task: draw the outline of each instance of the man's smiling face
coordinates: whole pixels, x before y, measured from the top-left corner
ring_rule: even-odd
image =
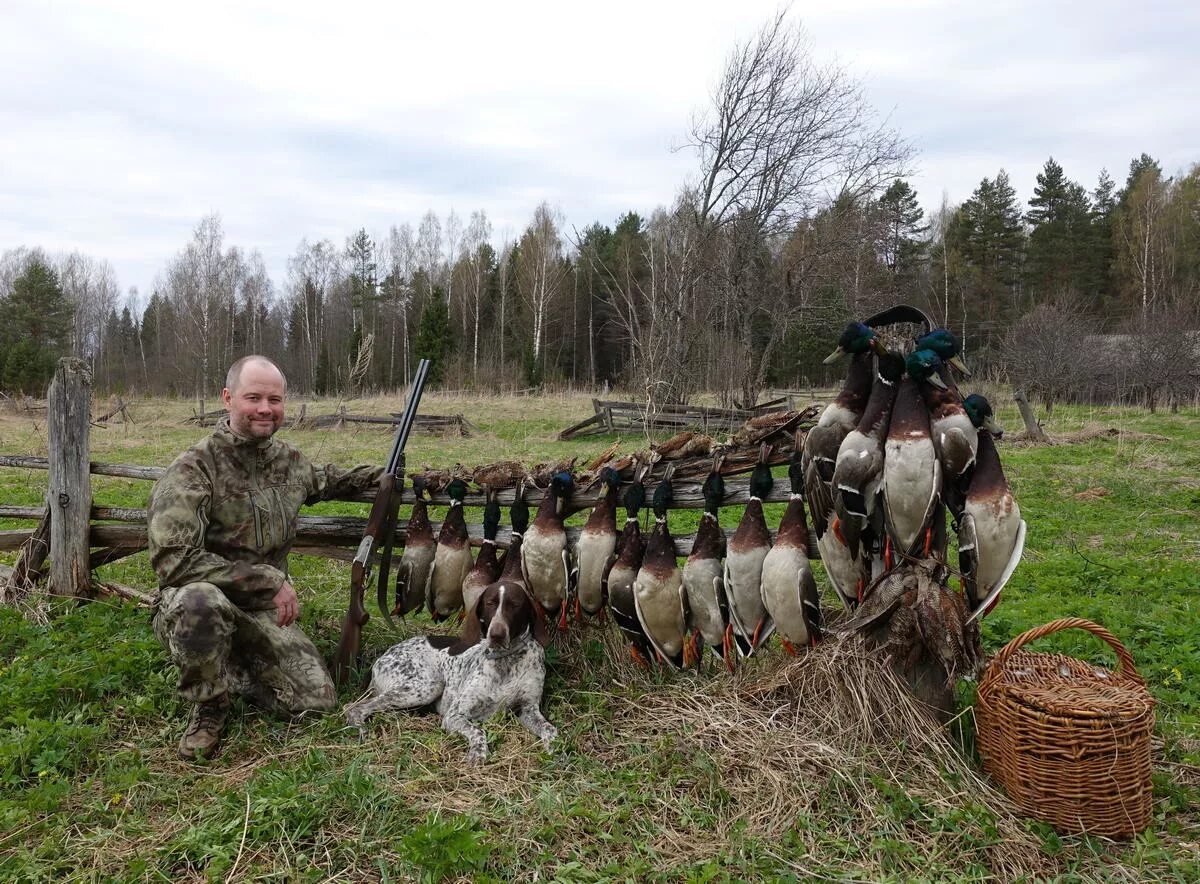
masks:
[[[282,425],[284,418],[285,380],[278,369],[265,362],[250,362],[242,367],[235,389],[225,388],[222,393],[222,399],[230,416],[230,425],[234,433],[245,438],[264,439],[270,438]]]

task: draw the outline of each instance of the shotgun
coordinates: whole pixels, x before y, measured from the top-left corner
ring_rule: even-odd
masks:
[[[383,559],[380,584],[386,586],[387,572],[390,562],[398,511],[403,487],[405,463],[404,449],[413,426],[431,361],[423,358],[419,364],[406,405],[395,434],[387,463],[381,477],[364,534],[352,563],[350,597],[333,663],[333,676],[339,688],[345,684],[356,664],[361,642],[362,628],[370,617],[364,606],[365,586],[370,576],[375,549],[382,541]]]

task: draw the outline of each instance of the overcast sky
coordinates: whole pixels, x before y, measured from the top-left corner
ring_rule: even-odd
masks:
[[[730,47],[751,35],[779,6],[770,0],[463,3],[253,2],[164,3],[0,1],[0,251],[21,245],[82,252],[112,261],[122,287],[137,286],[146,298],[158,273],[206,213],[221,213],[228,244],[261,251],[278,287],[300,238],[329,238],[339,246],[361,226],[379,239],[393,223],[418,223],[425,212],[487,210],[498,240],[519,234],[538,202],[548,199],[576,227],[668,203],[695,163],[679,146],[693,110],[704,108]],[[1090,191],[1102,166],[1122,184],[1131,158],[1145,150],[1173,174],[1200,160],[1200,4],[1193,2],[817,2],[793,2],[791,16],[805,24],[818,59],[840,61],[865,83],[868,97],[919,151],[912,182],[926,208],[967,198],[980,179],[1006,167],[1023,200],[1050,154]]]

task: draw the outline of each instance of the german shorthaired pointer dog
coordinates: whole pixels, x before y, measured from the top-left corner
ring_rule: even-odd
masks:
[[[368,697],[345,707],[346,722],[363,732],[366,719],[378,712],[425,707],[436,703],[445,730],[463,735],[468,743],[468,762],[483,762],[487,752],[486,737],[479,724],[505,707],[514,711],[522,724],[548,748],[558,733],[539,710],[545,675],[543,648],[548,640],[544,613],[521,584],[502,579],[486,587],[465,621],[461,637],[443,636],[414,637],[392,647],[374,663]]]

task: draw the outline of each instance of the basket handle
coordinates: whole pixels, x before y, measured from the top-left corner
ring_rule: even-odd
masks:
[[[1144,682],[1137,670],[1131,655],[1121,642],[1113,634],[1103,627],[1091,621],[1081,618],[1061,618],[1031,629],[1014,638],[997,653],[994,662],[997,669],[1002,667],[1010,655],[1027,643],[1065,629],[1074,628],[1082,629],[1091,633],[1105,642],[1114,650],[1119,659],[1119,672]]]

